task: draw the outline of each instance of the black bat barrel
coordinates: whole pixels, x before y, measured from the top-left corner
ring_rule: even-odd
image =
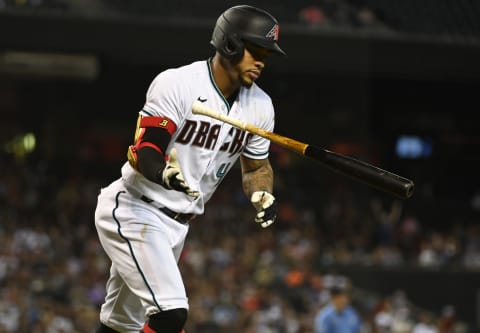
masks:
[[[406,199],[412,196],[414,191],[414,185],[413,181],[354,158],[314,146],[308,145],[305,150],[304,155],[318,162],[332,170],[340,173],[360,182],[378,189],[395,195],[403,199]]]

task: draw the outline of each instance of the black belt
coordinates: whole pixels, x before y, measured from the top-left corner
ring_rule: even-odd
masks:
[[[156,207],[166,215],[182,224],[186,224],[196,216],[197,215],[189,213],[191,214],[178,213],[169,209],[170,208],[164,207]],[[155,200],[153,200],[143,195],[139,198],[143,201],[150,204]]]

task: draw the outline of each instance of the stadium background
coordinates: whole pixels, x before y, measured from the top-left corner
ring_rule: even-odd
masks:
[[[280,210],[278,223],[268,231],[255,229],[249,205],[240,193],[238,168],[232,172],[207,207],[207,214],[194,222],[181,264],[193,308],[187,332],[311,332],[313,316],[326,301],[328,288],[336,280],[351,284],[354,305],[362,315],[366,331],[382,332],[375,320],[386,300],[394,304],[395,332],[406,332],[421,321],[445,327],[454,318],[456,332],[480,331],[480,176],[480,127],[474,113],[479,111],[480,65],[480,4],[474,1],[419,0],[325,0],[321,1],[243,1],[269,10],[282,22],[280,45],[289,54],[287,59],[271,58],[259,84],[269,92],[277,108],[277,133],[361,158],[416,181],[416,192],[409,201],[401,201],[344,178],[273,145],[272,152]],[[214,50],[207,44],[217,15],[236,2],[226,1],[0,0],[0,279],[0,332],[32,331],[37,332],[92,332],[109,265],[99,245],[92,225],[97,189],[118,176],[149,82],[160,70],[210,56]]]

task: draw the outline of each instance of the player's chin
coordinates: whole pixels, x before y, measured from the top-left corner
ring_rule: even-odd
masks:
[[[254,81],[253,78],[252,80],[249,76],[242,76],[241,79],[242,86],[247,87],[245,88],[249,88],[253,85]]]

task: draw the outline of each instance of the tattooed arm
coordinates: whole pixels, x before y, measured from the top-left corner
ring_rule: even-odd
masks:
[[[273,189],[273,172],[272,168],[268,159],[262,159],[260,160],[252,159],[242,156],[241,159],[242,181],[243,187],[244,192],[249,199],[255,191],[264,191],[272,193]]]

